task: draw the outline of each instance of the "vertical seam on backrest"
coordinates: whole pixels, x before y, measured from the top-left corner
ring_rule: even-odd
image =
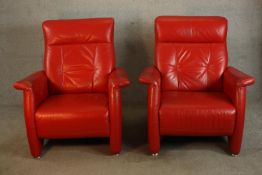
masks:
[[[63,53],[63,46],[60,46],[61,62],[61,66],[62,78],[62,88],[64,85],[64,70],[63,65],[64,67]]]
[[[94,85],[95,71],[96,70],[95,63],[97,55],[97,45],[95,45],[95,52],[93,62],[93,71],[92,84],[92,91],[94,91]]]

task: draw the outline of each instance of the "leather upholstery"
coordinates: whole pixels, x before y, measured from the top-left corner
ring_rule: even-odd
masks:
[[[50,81],[50,89],[52,93],[69,93],[92,92],[107,92],[107,81],[109,73],[113,70],[115,63],[114,57],[113,34],[113,19],[91,19],[87,20],[76,20],[46,21],[43,23],[43,27],[45,42],[45,61],[44,59],[46,73]]]
[[[48,45],[74,44],[97,43],[113,43],[114,21],[112,18],[94,18],[90,19],[86,19],[54,20],[50,20],[44,21],[42,26],[44,31],[45,43]]]
[[[224,75],[224,91],[230,98],[236,107],[237,113],[235,124],[235,126],[233,134],[229,137],[230,151],[234,154],[239,154],[241,147],[242,140],[243,136],[244,125],[245,115],[246,93],[246,87],[255,83],[255,78],[248,75],[232,67],[229,67],[225,70]]]
[[[227,65],[228,60],[227,56],[226,41],[226,36],[227,22],[225,18],[217,17],[212,18],[210,17],[158,17],[156,20],[155,31],[156,29],[156,42],[155,65],[161,73],[162,79],[162,87],[163,91],[176,90],[190,90],[188,91],[197,90],[197,91],[204,90],[222,90],[222,74]]]
[[[178,42],[185,43],[218,43],[226,41],[227,31],[227,22],[226,18],[222,17],[192,16],[191,17],[187,16],[175,16],[177,17],[169,16],[161,16],[156,18],[155,23],[155,28],[156,42],[173,42],[180,43]]]
[[[122,128],[122,103],[121,98],[122,100],[121,93],[121,87],[125,87],[126,86],[130,83],[128,79],[127,75],[124,70],[125,69],[119,68],[117,69],[116,69],[110,74],[109,79],[108,87],[109,97],[109,107],[110,111],[111,121],[115,121],[114,122],[110,122],[110,129],[111,127],[110,134],[110,148],[111,152],[116,154],[120,152],[118,151],[121,150],[122,134],[121,130]]]
[[[158,112],[160,104],[161,88],[161,76],[159,71],[154,67],[148,67],[142,72],[139,78],[139,81],[148,85],[148,95],[147,99],[148,101],[148,105],[147,109],[148,115],[147,119],[148,121],[147,125],[148,127],[148,133],[149,149],[152,153],[156,153],[159,151],[160,147],[160,140],[159,125],[159,121]]]
[[[37,157],[39,156],[42,149],[42,141],[38,136],[36,129],[35,120],[35,112],[41,102],[45,100],[48,96],[49,95],[48,88],[48,80],[44,71],[39,71],[15,83],[14,86],[16,89],[23,90],[24,102],[24,116],[26,127],[27,136],[31,153],[33,157]]]
[[[229,136],[230,153],[239,154],[242,140],[244,124],[245,110],[246,86],[253,84],[256,79],[235,69],[227,66],[228,62],[228,56],[226,43],[227,29],[227,20],[223,17],[197,17],[175,16],[162,16],[155,19],[155,51],[154,66],[145,69],[141,74],[139,78],[140,82],[148,85],[148,129],[149,149],[151,153],[158,153],[160,149],[160,135],[183,136]]]
[[[179,92],[174,91],[170,92],[163,92],[161,99],[161,105],[159,111],[160,133],[162,135],[187,135],[191,136],[198,135],[202,136],[207,135],[231,135],[233,132],[236,112],[235,108],[229,99],[224,93],[220,92]]]
[[[97,18],[95,19],[65,20],[51,20],[43,22],[43,27],[45,43],[44,70],[37,72],[26,78],[15,83],[14,88],[24,91],[24,108],[28,139],[31,153],[33,157],[37,157],[41,155],[43,139],[62,138],[99,137],[110,137],[110,152],[114,154],[121,152],[121,130],[122,126],[121,99],[121,88],[128,85],[129,81],[126,74],[123,69],[115,68],[115,59],[113,39],[114,21],[112,18]]]
[[[109,136],[109,117],[108,98],[106,94],[98,93],[84,93],[82,94],[71,94],[53,95],[46,99],[44,103],[42,103],[36,111],[35,116],[35,120],[38,136],[41,138],[59,138],[82,137],[105,137]]]
[[[207,44],[182,44],[158,43],[156,46],[156,60],[155,62],[156,66],[161,73],[162,79],[162,87],[163,91],[177,90],[181,90],[183,91],[187,90],[191,91],[212,90],[222,90],[222,74],[227,64],[226,48],[224,44],[217,43]]]

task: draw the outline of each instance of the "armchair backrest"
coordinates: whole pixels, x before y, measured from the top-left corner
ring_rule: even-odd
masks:
[[[222,90],[222,75],[227,65],[228,58],[226,42],[227,30],[227,20],[223,17],[194,17],[172,16],[162,16],[155,19],[155,65],[161,73],[162,81],[162,90],[165,91],[173,90],[182,91],[193,91],[216,90]]]
[[[68,93],[91,92],[106,92],[108,87],[108,76],[114,67],[115,66],[114,39],[113,35],[114,33],[114,20],[111,18],[96,18],[91,19],[56,20],[50,20],[43,22],[43,28],[45,43],[44,68],[49,81],[49,88],[52,93]]]

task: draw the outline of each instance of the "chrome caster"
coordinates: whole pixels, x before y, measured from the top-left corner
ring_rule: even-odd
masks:
[[[152,155],[153,157],[157,157],[158,155],[158,153],[153,153]]]
[[[238,155],[236,154],[231,154],[232,157],[238,157]]]

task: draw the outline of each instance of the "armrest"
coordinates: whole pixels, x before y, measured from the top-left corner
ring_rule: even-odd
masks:
[[[229,139],[230,149],[233,154],[239,154],[242,141],[245,117],[246,94],[246,87],[255,83],[255,78],[248,75],[232,67],[229,67],[225,70],[224,75],[224,84],[223,82],[224,90],[225,94],[230,98],[234,105],[236,109],[236,116],[234,130],[233,134],[229,137]]]
[[[118,68],[114,70],[113,71],[109,76],[108,92],[109,102],[110,123],[110,147],[111,153],[115,154],[119,154],[121,150],[122,136],[122,102],[121,87],[127,86],[130,83],[127,76],[126,72],[122,68]]]
[[[140,82],[146,84],[154,84],[160,86],[161,84],[161,77],[159,72],[156,68],[152,66],[153,67],[148,67],[144,69],[142,73],[140,74],[139,79]]]
[[[112,72],[109,76],[109,84],[113,86],[114,87],[124,87],[130,84],[130,80],[129,82],[128,77],[126,73],[123,68],[116,68],[116,69],[112,71]]]
[[[23,91],[32,95],[34,103],[36,106],[43,100],[48,96],[48,80],[44,71],[38,71],[19,81],[15,82],[13,86],[17,89],[19,90],[23,90]]]
[[[153,67],[148,67],[144,69],[144,71],[140,74],[139,79],[140,82],[148,85],[147,109],[148,113],[147,115],[148,129],[148,136],[149,148],[151,153],[158,153],[160,148],[160,143],[159,118],[158,114],[160,105],[161,87],[161,77],[160,73],[156,68],[152,66]]]
[[[246,86],[253,84],[255,82],[255,78],[252,77],[232,67],[229,67],[225,70],[223,79],[224,83],[224,91],[236,105],[238,104],[237,100],[239,95],[238,95],[240,91],[246,89]]]
[[[226,83],[230,83],[237,87],[242,87],[251,85],[255,83],[255,78],[240,71],[233,67],[229,67],[225,70],[224,75],[224,82]]]
[[[31,153],[34,157],[36,157],[40,156],[42,148],[42,141],[38,136],[37,131],[36,133],[35,116],[35,112],[39,104],[49,95],[48,90],[48,80],[44,71],[38,71],[27,77],[21,80],[16,82],[13,86],[17,89],[19,90],[23,90],[24,98],[24,115],[27,131],[27,135]]]

